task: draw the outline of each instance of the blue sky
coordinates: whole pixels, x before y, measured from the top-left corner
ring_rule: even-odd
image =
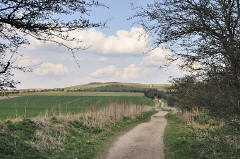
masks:
[[[101,1],[111,8],[107,9],[103,7],[93,9],[91,16],[91,20],[96,21],[107,21],[107,27],[105,28],[92,29],[83,31],[70,33],[72,35],[84,41],[84,44],[71,43],[67,43],[68,45],[73,46],[82,45],[89,46],[89,49],[82,51],[78,51],[76,54],[80,68],[76,63],[68,50],[65,48],[52,43],[45,43],[29,37],[30,45],[20,49],[19,53],[25,55],[19,59],[19,65],[26,66],[32,66],[33,70],[34,71],[25,73],[21,72],[16,72],[16,76],[15,78],[21,82],[16,88],[55,88],[64,87],[92,82],[108,82],[112,81],[127,82],[154,83],[168,83],[169,76],[178,77],[182,76],[184,72],[180,71],[177,67],[178,62],[174,63],[168,68],[163,70],[158,67],[167,64],[166,56],[171,56],[171,50],[158,48],[152,51],[150,46],[151,40],[151,36],[146,34],[146,31],[139,25],[133,25],[134,22],[126,19],[135,13],[131,9],[130,3],[143,6],[152,1],[140,0],[121,0],[121,1],[105,0]]]

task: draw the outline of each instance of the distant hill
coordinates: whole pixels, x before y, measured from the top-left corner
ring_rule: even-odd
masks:
[[[74,86],[65,88],[65,90],[70,91],[94,91],[105,92],[103,91],[110,92],[142,92],[147,89],[152,88],[158,89],[159,90],[163,90],[170,86],[170,84],[148,84],[134,83],[130,83],[112,82],[101,83],[99,82],[96,82],[92,83]]]
[[[146,89],[153,88],[160,90],[166,90],[167,87],[172,86],[169,84],[148,84],[134,83],[130,83],[112,82],[108,82],[104,83],[98,82],[91,82],[93,83],[78,85],[64,88],[44,89],[28,89],[10,90],[0,91],[0,94],[15,94],[20,93],[39,92],[44,92],[57,91],[55,92],[64,91],[79,91],[98,92],[144,92]]]

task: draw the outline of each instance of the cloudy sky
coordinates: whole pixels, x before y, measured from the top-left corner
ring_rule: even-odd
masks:
[[[119,1],[107,0],[102,1],[111,8],[98,8],[94,9],[90,20],[97,21],[108,21],[106,28],[91,29],[82,31],[76,31],[69,33],[73,36],[83,41],[83,43],[72,42],[66,44],[72,46],[88,46],[87,50],[78,51],[76,54],[76,59],[74,59],[69,51],[65,48],[52,43],[43,42],[29,37],[30,45],[20,49],[19,52],[24,55],[19,59],[19,65],[26,66],[31,66],[34,70],[31,72],[16,72],[16,79],[20,80],[21,84],[18,85],[17,88],[56,88],[64,87],[92,82],[108,82],[112,81],[125,82],[156,83],[168,83],[169,79],[169,76],[178,77],[182,76],[184,74],[177,67],[177,63],[171,65],[166,69],[160,69],[160,66],[167,64],[166,57],[171,56],[171,51],[164,48],[158,48],[151,50],[150,44],[152,39],[141,26],[132,24],[135,22],[126,19],[135,13],[131,9],[131,2],[142,6],[146,5],[146,0],[123,0]]]

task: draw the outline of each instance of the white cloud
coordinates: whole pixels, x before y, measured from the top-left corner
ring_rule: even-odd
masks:
[[[38,67],[38,68],[34,70],[34,73],[41,76],[50,75],[63,75],[67,73],[68,73],[68,68],[64,66],[61,64],[60,64],[44,63],[39,66],[41,67]]]
[[[126,67],[120,68],[116,68],[116,66],[112,65],[110,65],[106,67],[99,69],[97,69],[94,73],[93,71],[90,75],[95,78],[105,78],[107,77],[113,79],[111,80],[115,80],[119,81],[121,78],[121,80],[134,79],[141,77],[147,74],[149,71],[148,69],[139,67],[133,64],[131,64]]]
[[[178,66],[184,62],[180,59],[173,61],[169,61],[169,57],[170,59],[172,55],[172,53],[169,49],[163,48],[157,48],[153,50],[145,55],[139,65],[140,65],[140,67],[152,69],[155,68],[163,68],[163,70],[170,72],[174,74],[175,73],[187,73]]]
[[[141,63],[141,65],[148,67],[156,67],[163,66],[168,64],[168,59],[171,55],[171,51],[167,49],[161,48],[157,48],[153,50],[145,55]]]
[[[16,61],[17,61],[16,65],[22,67],[33,67],[33,66],[38,64],[40,63],[40,59],[31,57],[27,55],[17,55],[16,57]]]
[[[95,49],[99,49],[105,54],[142,54],[142,52],[146,51],[147,46],[149,41],[149,37],[146,33],[144,29],[140,28],[132,28],[130,32],[123,30],[121,30],[117,31],[116,35],[114,36],[105,37],[101,47]]]
[[[116,71],[116,67],[113,65],[109,65],[109,66],[99,69],[98,69],[94,72],[90,74],[91,76],[96,78],[109,76],[110,75],[111,76]]]
[[[68,33],[70,37],[73,37],[83,42],[70,41],[72,42],[64,42],[63,40],[59,39],[53,39],[61,43],[63,43],[69,46],[74,48],[83,47],[89,47],[87,51],[94,51],[94,52],[106,55],[134,55],[141,54],[147,50],[150,39],[150,37],[143,28],[139,28],[133,27],[130,31],[122,30],[117,30],[116,35],[108,36],[104,35],[103,33],[94,29],[92,29],[81,31],[73,31],[69,33]],[[57,45],[53,43],[39,41],[31,37],[29,37],[30,45],[25,47],[30,50],[46,50],[56,52],[65,52],[67,51],[63,48],[65,47],[60,47]]]
[[[146,73],[150,72],[149,71],[148,69],[139,67],[133,64],[131,64],[126,67],[122,69],[120,69],[117,73],[116,71],[116,75],[115,73],[116,77],[120,77],[122,79],[135,79],[143,76],[147,74]]]
[[[99,58],[95,61],[102,63],[104,63],[108,61],[109,60],[105,57],[101,57]]]

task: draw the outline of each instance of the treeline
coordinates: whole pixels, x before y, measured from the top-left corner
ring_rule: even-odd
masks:
[[[30,93],[45,92],[60,91],[64,91],[64,88],[56,88],[52,89],[32,89],[18,90],[4,90],[0,91],[0,96],[5,96],[15,94],[26,93]]]
[[[153,99],[155,98],[159,99],[163,99],[166,100],[169,106],[174,106],[175,99],[172,95],[165,91],[160,90],[152,88],[153,89],[148,89],[144,91],[144,95],[149,98]]]
[[[154,98],[165,99],[167,98],[166,92],[157,90],[158,89],[148,89],[144,91],[144,94],[146,97],[154,99]]]

